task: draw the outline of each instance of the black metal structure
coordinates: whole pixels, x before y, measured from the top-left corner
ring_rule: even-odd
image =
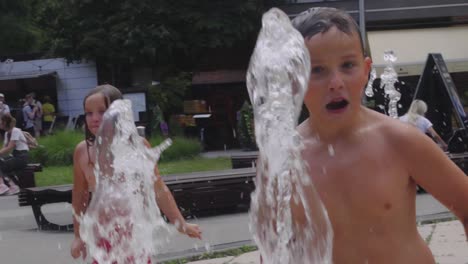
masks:
[[[467,117],[462,104],[460,100],[454,83],[441,54],[431,53],[428,56],[422,75],[421,75],[414,95],[414,99],[420,99],[426,102],[428,107],[427,117],[434,123],[434,129],[440,133],[442,138],[449,144],[449,153],[455,153],[468,152],[468,140]]]

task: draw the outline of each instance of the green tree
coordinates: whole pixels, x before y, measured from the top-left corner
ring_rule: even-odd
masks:
[[[73,60],[86,59],[107,61],[113,63],[132,63],[159,66],[170,64],[182,68],[190,70],[201,54],[208,49],[233,46],[252,37],[258,28],[263,5],[261,0],[177,0],[85,0],[81,1],[69,0],[44,0],[38,12],[39,21],[45,28],[49,38],[48,46],[53,53]]]
[[[156,85],[153,85],[148,88],[148,100],[151,107],[151,112],[153,117],[150,121],[151,128],[156,131],[159,130],[159,126],[161,122],[168,122],[168,113],[173,112],[181,112],[183,103],[183,97],[187,89],[191,84],[191,74],[184,72],[180,72],[179,74],[165,78],[162,82]]]
[[[0,0],[0,55],[5,56],[38,51],[41,40],[41,32],[39,28],[35,27],[33,11],[33,7],[35,4],[35,0]]]

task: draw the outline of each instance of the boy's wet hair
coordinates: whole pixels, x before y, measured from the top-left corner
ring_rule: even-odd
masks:
[[[306,40],[314,36],[319,33],[326,33],[330,28],[335,27],[339,30],[349,35],[356,33],[358,34],[363,55],[366,55],[359,27],[354,19],[347,13],[345,11],[334,8],[326,7],[318,7],[314,8],[311,8],[301,13],[292,20],[292,24],[302,35]]]

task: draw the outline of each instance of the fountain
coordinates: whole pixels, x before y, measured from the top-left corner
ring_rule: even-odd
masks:
[[[315,189],[301,155],[303,145],[296,129],[298,117],[303,103],[303,98],[306,91],[310,72],[309,52],[305,46],[303,37],[292,26],[288,16],[278,9],[273,8],[263,16],[262,25],[250,63],[247,78],[247,87],[254,111],[255,135],[259,149],[256,189],[252,196],[250,216],[250,226],[253,236],[265,263],[271,264],[300,263],[313,263],[322,264],[331,263],[332,255],[332,234],[331,225],[326,211]]]
[[[389,50],[384,52],[384,60],[387,64],[381,76],[381,88],[383,88],[386,96],[389,100],[388,107],[388,115],[394,118],[398,118],[397,104],[401,97],[401,93],[395,89],[395,83],[399,80],[393,64],[397,59],[393,51]]]
[[[86,244],[91,257],[100,264],[111,263],[147,263],[150,257],[154,255],[168,239],[171,229],[164,220],[156,203],[153,186],[156,179],[154,175],[154,167],[162,151],[170,145],[170,141],[166,141],[154,149],[147,148],[144,144],[143,138],[138,135],[138,131],[134,124],[130,100],[116,100],[104,114],[102,123],[96,139],[97,151],[95,171],[96,179],[96,189],[85,215],[77,216],[80,223],[80,236]]]

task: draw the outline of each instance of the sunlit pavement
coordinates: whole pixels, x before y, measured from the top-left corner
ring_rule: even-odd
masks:
[[[31,208],[27,207],[18,207],[17,196],[0,197],[0,255],[2,259],[1,263],[17,263],[21,264],[34,263],[45,263],[49,264],[86,263],[82,261],[75,261],[70,258],[69,247],[73,237],[73,232],[54,232],[38,231]],[[198,219],[191,221],[200,225],[202,229],[204,240],[197,241],[175,233],[168,238],[169,242],[157,257],[159,261],[196,255],[211,250],[217,251],[252,244],[250,233],[248,227],[248,213],[237,213]],[[459,264],[468,263],[468,246],[465,241],[463,229],[458,222],[443,222],[445,223],[422,225],[419,229],[424,238],[431,238],[429,244],[439,264]],[[417,196],[417,209],[418,221],[422,223],[435,219],[442,220],[452,216],[447,209],[427,194]],[[70,204],[54,204],[45,206],[44,213],[49,220],[61,224],[71,223],[72,218]],[[233,264],[258,263],[258,252],[252,252],[234,258],[230,257],[223,260],[215,259],[196,263],[228,263]]]
[[[429,246],[438,264],[464,264],[468,263],[468,243],[466,242],[466,238],[463,227],[459,221],[450,221],[434,224],[427,224],[417,227],[421,235],[429,244]],[[231,257],[191,262],[188,263],[195,264],[259,264],[259,253],[257,251],[241,255],[237,257]]]

